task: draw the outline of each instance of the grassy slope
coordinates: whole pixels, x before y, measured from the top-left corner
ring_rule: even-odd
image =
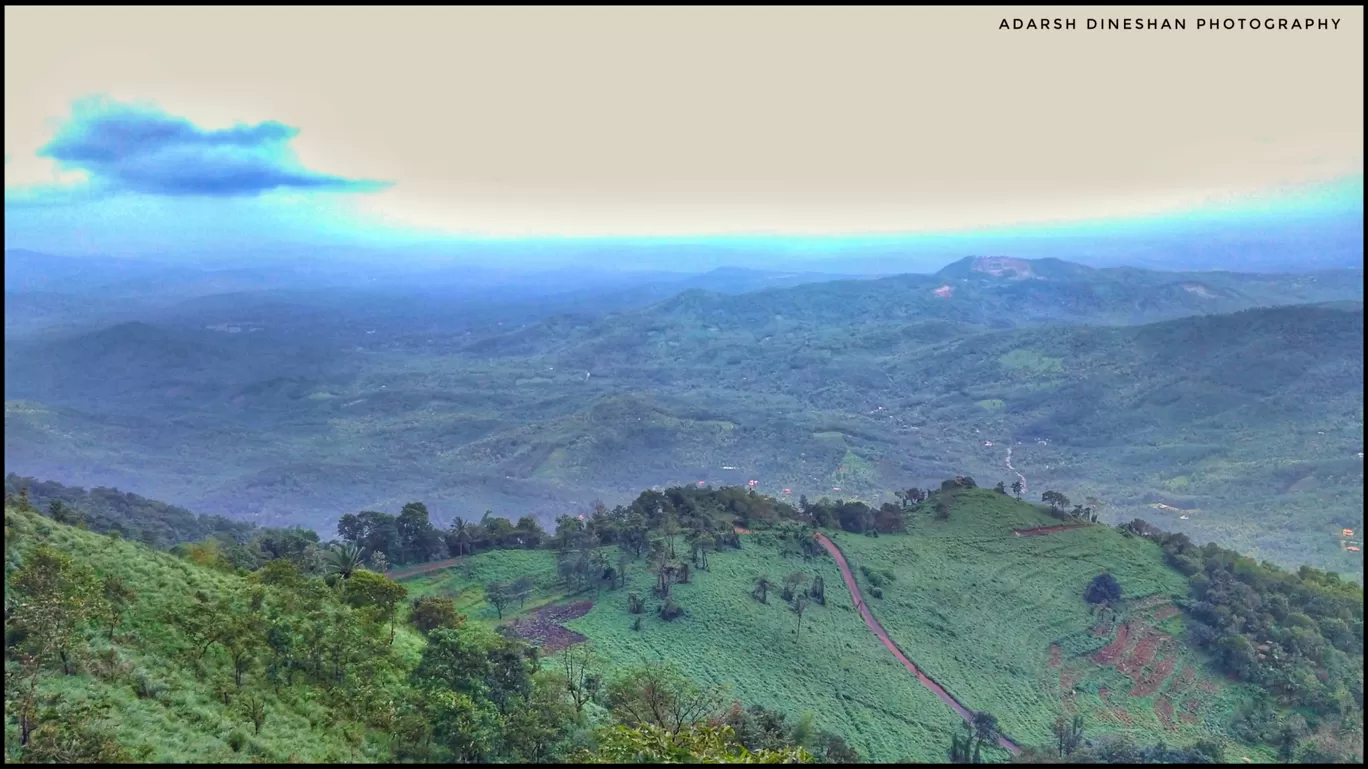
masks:
[[[1010,530],[1060,524],[1040,508],[985,489],[958,493],[948,522],[915,514],[912,534],[872,538],[828,531],[847,556],[879,621],[914,661],[970,708],[997,714],[1005,731],[1021,744],[1050,744],[1053,719],[1062,714],[1083,713],[1091,736],[1122,731],[1145,743],[1185,744],[1224,733],[1235,706],[1253,692],[1211,671],[1203,655],[1178,644],[1183,624],[1169,600],[1186,595],[1185,579],[1165,565],[1155,544],[1100,526],[1042,536],[1015,537]],[[862,754],[874,760],[940,761],[957,717],[909,676],[860,621],[833,561],[783,556],[765,532],[744,537],[745,549],[711,556],[712,569],[674,591],[687,616],[670,624],[653,615],[659,601],[651,597],[641,632],[632,631],[624,591],[604,591],[589,614],[566,625],[589,638],[616,667],[652,659],[672,659],[698,680],[730,684],[735,697],[795,714],[811,710],[819,726],[842,733]],[[494,611],[484,603],[480,584],[532,574],[540,586],[525,609],[567,598],[557,590],[550,552],[480,554],[454,569],[408,581],[414,593],[458,594],[458,606],[475,618],[496,622]],[[804,618],[801,643],[794,639],[795,617],[774,594],[766,607],[748,596],[759,573],[777,580],[792,571],[821,574],[827,585],[827,606],[812,608]],[[1090,579],[1107,569],[1117,577],[1129,599],[1118,620],[1101,620],[1081,598]],[[1091,657],[1116,640],[1118,624],[1130,625],[1120,664],[1156,690],[1141,689],[1115,664],[1098,664]],[[882,599],[872,599],[861,565],[895,574]],[[629,568],[629,589],[647,596],[653,578],[638,564]],[[1263,750],[1232,744],[1231,753],[1259,758]]]
[[[269,715],[259,735],[252,735],[252,727],[236,707],[226,705],[214,696],[209,680],[231,676],[231,663],[215,654],[206,656],[209,676],[197,677],[180,635],[166,626],[165,612],[185,605],[197,590],[216,598],[243,584],[245,578],[210,570],[133,542],[108,537],[58,524],[38,515],[6,507],[5,514],[21,534],[18,554],[43,541],[90,565],[98,576],[116,575],[138,594],[113,645],[117,661],[113,674],[98,674],[99,663],[87,663],[76,676],[45,675],[39,690],[63,694],[69,700],[106,696],[112,701],[111,723],[121,744],[154,748],[147,761],[158,763],[246,762],[253,754],[269,761],[338,762],[353,756],[340,730],[326,726],[329,694],[310,686],[283,687],[280,695],[258,675],[248,675],[240,694],[253,693],[265,700]],[[415,660],[421,643],[417,635],[401,627],[394,643],[402,654]],[[134,686],[141,677],[161,693],[150,697],[139,697]],[[235,730],[248,736],[241,753],[232,750],[227,739]],[[17,729],[6,719],[6,742],[18,741]],[[95,649],[109,649],[112,645],[102,637],[92,642]],[[365,762],[368,753],[363,746],[355,756]]]
[[[1178,637],[1183,621],[1164,607],[1169,599],[1186,595],[1185,579],[1164,564],[1158,546],[1103,526],[1025,537],[1012,536],[1011,529],[1060,523],[1039,509],[986,489],[958,492],[948,522],[919,514],[910,534],[870,538],[848,534],[832,535],[851,563],[867,596],[871,585],[859,567],[892,571],[896,580],[883,586],[884,599],[870,599],[872,610],[888,632],[926,672],[973,709],[995,713],[1006,732],[1022,743],[1050,744],[1053,719],[1064,713],[1084,713],[1090,735],[1124,731],[1144,742],[1187,743],[1223,730],[1236,703],[1249,691],[1210,671],[1201,655],[1174,642],[1158,642],[1148,664],[1136,664],[1161,683],[1157,692],[1132,694],[1137,684],[1113,667],[1099,664],[1090,657],[1116,638],[1116,625],[1130,622],[1125,660],[1136,660],[1135,645],[1146,626]],[[1090,579],[1108,569],[1122,585],[1128,606],[1120,622],[1100,622],[1081,597]],[[1174,707],[1167,726],[1156,711],[1162,696]],[[1238,755],[1260,755],[1245,746],[1233,746]],[[1052,646],[1058,646],[1058,663],[1052,662]],[[1091,631],[1100,625],[1108,629],[1100,636]]]
[[[671,660],[699,682],[730,685],[730,695],[746,704],[762,704],[796,717],[810,711],[818,727],[841,734],[867,759],[878,761],[939,761],[960,719],[904,670],[859,619],[833,560],[783,556],[763,533],[744,537],[742,550],[714,554],[709,558],[710,572],[695,572],[692,582],[673,587],[675,601],[688,612],[685,617],[666,623],[655,614],[661,601],[649,596],[640,631],[634,631],[625,603],[628,591],[648,596],[654,580],[640,561],[628,568],[628,588],[603,592],[589,613],[566,626],[588,637],[612,667],[621,668],[652,660]],[[495,611],[484,603],[480,586],[492,579],[506,580],[527,574],[537,577],[540,588],[523,612],[504,612],[506,617],[518,616],[555,597],[553,554],[544,552],[494,552],[478,554],[459,567],[405,582],[414,594],[458,594],[457,605],[474,618],[494,623]],[[774,588],[766,605],[749,596],[757,576],[764,573],[777,582],[793,571],[822,575],[826,585],[827,605],[810,607],[798,635],[796,618]],[[592,592],[574,596],[575,600],[593,599]]]

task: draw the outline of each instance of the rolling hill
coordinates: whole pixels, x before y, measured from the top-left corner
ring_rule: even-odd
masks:
[[[11,757],[167,761],[587,760],[612,740],[611,726],[685,725],[639,709],[643,690],[689,698],[688,719],[715,719],[752,751],[803,745],[819,761],[937,761],[988,714],[1005,749],[978,742],[984,761],[1073,759],[1112,762],[1362,761],[1362,588],[1311,568],[1290,573],[1139,525],[1062,524],[1045,509],[958,478],[917,499],[878,511],[837,500],[797,509],[742,489],[682,489],[644,493],[627,508],[600,509],[586,522],[567,515],[534,546],[520,538],[492,541],[489,521],[450,530],[459,558],[392,573],[398,584],[334,556],[324,563],[296,554],[267,555],[236,569],[223,559],[223,538],[165,553],[124,539],[63,525],[8,500],[6,525],[7,673],[38,688],[6,687],[6,749]],[[72,620],[60,654],[28,656],[47,632],[28,609],[64,596]],[[22,712],[33,712],[30,739],[20,740]],[[478,692],[485,706],[452,695]]]
[[[268,523],[302,523],[327,531],[348,506],[397,506],[405,494],[421,493],[443,517],[482,511],[552,515],[673,483],[757,483],[772,493],[877,495],[963,470],[1009,482],[1022,474],[1032,496],[1048,489],[1103,500],[1108,521],[1140,517],[1288,565],[1306,562],[1361,576],[1361,560],[1339,546],[1338,530],[1362,527],[1362,284],[1311,276],[1097,270],[1054,260],[969,259],[936,275],[822,283],[733,295],[687,291],[652,306],[603,315],[556,316],[518,328],[455,326],[421,333],[338,314],[324,329],[321,310],[299,315],[291,328],[128,323],[99,332],[6,345],[6,462],[17,472],[88,485],[120,485],[208,512]],[[1292,299],[1318,304],[1213,312]],[[1185,316],[1136,326],[1134,319]]]

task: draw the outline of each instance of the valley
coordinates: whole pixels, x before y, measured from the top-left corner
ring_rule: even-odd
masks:
[[[8,467],[22,474],[135,490],[204,511],[275,525],[304,524],[326,531],[348,507],[393,508],[419,493],[442,518],[483,512],[544,517],[626,498],[638,488],[689,483],[746,484],[774,494],[876,498],[888,488],[922,484],[958,471],[1009,482],[1027,476],[1032,495],[1050,489],[1101,501],[1107,521],[1138,517],[1286,565],[1311,563],[1362,578],[1361,560],[1337,546],[1335,531],[1361,527],[1362,286],[1331,275],[1283,276],[1097,270],[1054,260],[967,261],[933,275],[819,283],[728,295],[690,291],[642,308],[528,319],[516,329],[478,321],[416,333],[373,314],[362,326],[343,312],[254,313],[263,330],[233,335],[205,327],[249,318],[244,312],[124,323],[93,332],[19,337],[6,350],[6,454]],[[930,292],[946,280],[961,287],[948,301]],[[1256,307],[1284,301],[1310,301],[1311,305]]]

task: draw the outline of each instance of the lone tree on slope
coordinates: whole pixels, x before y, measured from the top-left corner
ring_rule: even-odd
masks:
[[[1104,572],[1093,579],[1085,591],[1084,597],[1087,602],[1091,604],[1115,603],[1122,598],[1122,589],[1115,577],[1108,572]]]
[[[1062,508],[1066,508],[1070,503],[1068,497],[1058,491],[1048,490],[1042,494],[1042,501],[1050,505],[1051,513],[1057,513]]]

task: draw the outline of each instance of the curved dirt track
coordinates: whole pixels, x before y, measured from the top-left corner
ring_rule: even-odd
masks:
[[[974,713],[965,707],[942,687],[919,669],[898,647],[891,639],[864,603],[856,581],[842,552],[831,540],[821,533],[814,533],[815,538],[835,559],[858,610],[865,623],[904,666],[907,670],[915,675],[919,681],[968,722],[972,722]],[[1004,749],[1014,754],[1019,753],[1020,747],[1004,736],[999,735],[997,742]]]

